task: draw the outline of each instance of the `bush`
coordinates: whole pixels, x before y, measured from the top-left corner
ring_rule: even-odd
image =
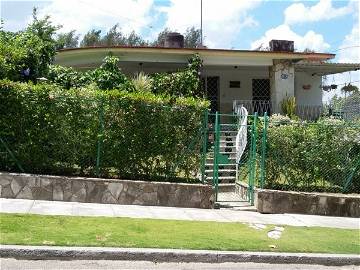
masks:
[[[92,176],[96,175],[97,154],[100,154],[100,176],[107,177],[153,179],[164,178],[168,180],[183,178],[189,181],[195,177],[199,169],[202,119],[204,111],[209,106],[208,101],[192,98],[172,98],[165,95],[161,96],[146,92],[139,93],[116,90],[100,91],[90,87],[84,88],[64,90],[56,86],[48,84],[31,84],[0,81],[0,136],[7,144],[27,173],[41,173]],[[16,164],[10,155],[0,155],[0,170],[17,171]]]
[[[52,82],[65,89],[85,87],[92,83],[96,84],[98,88],[102,90],[119,89],[133,91],[134,87],[124,74],[123,74],[118,66],[119,58],[112,56],[106,56],[103,60],[102,65],[96,69],[85,72],[79,72],[71,67],[65,67],[57,65],[51,65],[49,69],[48,79]]]
[[[319,191],[342,192],[346,186],[345,192],[360,192],[360,166],[357,166],[360,158],[360,125],[346,123],[340,120],[332,119],[324,119],[316,123],[305,123],[293,122],[282,123],[271,121],[268,131],[266,163],[266,188],[305,191]],[[347,187],[347,182],[356,167],[357,169],[353,175],[352,180]]]
[[[157,73],[152,75],[152,83],[153,87],[152,92],[159,94],[167,94],[173,96],[188,96],[203,97],[204,95],[200,89],[200,81],[199,74],[202,63],[200,56],[196,54],[191,59],[190,57],[188,67],[184,70],[172,73]]]

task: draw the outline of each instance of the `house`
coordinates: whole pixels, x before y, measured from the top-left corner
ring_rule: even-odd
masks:
[[[55,62],[60,65],[69,66],[82,70],[98,67],[104,57],[110,53],[119,57],[121,62],[120,66],[124,73],[131,75],[141,71],[148,73],[175,71],[185,67],[189,58],[197,52],[203,60],[203,67],[201,73],[207,95],[211,102],[211,110],[223,113],[231,113],[235,105],[244,105],[252,113],[257,110],[261,114],[265,112],[272,113],[281,113],[281,102],[288,97],[296,97],[298,115],[304,118],[316,118],[321,113],[323,92],[322,77],[326,75],[340,73],[360,69],[360,64],[351,64],[331,63],[327,61],[334,58],[336,54],[308,52],[294,52],[294,44],[290,41],[270,41],[270,51],[231,50],[200,48],[194,49],[184,48],[180,38],[179,42],[175,39],[165,42],[165,47],[94,47],[65,49],[58,52]]]

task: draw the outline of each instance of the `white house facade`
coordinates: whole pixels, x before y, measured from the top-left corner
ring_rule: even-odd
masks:
[[[140,72],[149,73],[175,71],[185,67],[190,57],[195,54],[199,54],[203,61],[203,66],[201,74],[208,98],[212,101],[212,109],[224,113],[232,112],[234,104],[243,104],[250,112],[257,111],[261,114],[266,111],[272,113],[280,112],[280,104],[286,97],[295,97],[300,115],[306,113],[317,114],[322,102],[323,91],[322,86],[322,76],[360,69],[360,64],[351,64],[329,63],[328,61],[334,58],[335,54],[321,53],[312,53],[284,51],[263,51],[225,50],[201,48],[197,49],[153,47],[89,47],[87,48],[64,49],[58,52],[55,63],[66,66],[71,66],[80,70],[92,69],[99,66],[103,58],[110,53],[120,58],[120,67],[125,74],[132,75]]]

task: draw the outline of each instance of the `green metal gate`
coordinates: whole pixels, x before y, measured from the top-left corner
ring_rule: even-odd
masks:
[[[264,168],[265,164],[265,147],[267,123],[266,112],[260,125],[257,113],[249,115],[246,123],[247,137],[246,145],[241,157],[237,162],[236,155],[236,137],[239,130],[239,116],[236,114],[221,114],[217,112],[213,114],[209,113],[205,118],[205,133],[203,147],[202,178],[204,183],[212,184],[216,203],[218,200],[219,189],[223,186],[240,182],[248,186],[247,190],[246,199],[252,206],[254,203],[254,194],[255,186],[262,187],[264,182],[265,174]]]

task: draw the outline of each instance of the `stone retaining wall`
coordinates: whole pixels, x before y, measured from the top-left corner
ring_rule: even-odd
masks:
[[[20,174],[0,172],[0,197],[5,198],[28,199],[63,201],[70,201],[96,203],[127,204],[183,207],[206,208],[212,208],[214,199],[213,192],[211,186],[199,184],[170,183],[166,182],[152,182],[125,180],[90,178],[57,176]]]
[[[312,193],[283,191],[262,189],[257,189],[255,194],[257,210],[262,213],[295,213],[302,214],[323,215],[332,216],[355,217],[360,217],[360,195],[354,194],[347,195],[347,194]]]

